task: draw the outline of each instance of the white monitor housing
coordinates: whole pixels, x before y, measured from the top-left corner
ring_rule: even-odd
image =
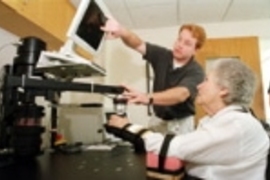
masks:
[[[105,4],[100,0],[81,0],[67,33],[67,40],[58,52],[43,51],[40,56],[39,60],[37,64],[37,70],[52,74],[59,77],[65,78],[68,76],[69,78],[76,77],[94,76],[99,75],[104,76],[106,73],[105,69],[98,65],[93,61],[91,61],[82,57],[75,52],[75,46],[79,46],[89,53],[95,58],[98,54],[101,48],[104,41],[105,33],[99,28],[105,24],[107,17],[110,17],[111,15]]]
[[[81,47],[92,54],[92,55],[96,55],[99,51],[102,44],[104,40],[104,32],[99,28],[105,24],[107,17],[111,15],[105,4],[100,0],[81,0],[81,1],[78,7],[75,15],[67,33],[68,40],[61,50],[62,51],[70,52],[69,48],[73,49],[73,44],[79,45]]]

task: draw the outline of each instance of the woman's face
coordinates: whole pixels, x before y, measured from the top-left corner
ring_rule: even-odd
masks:
[[[198,92],[197,98],[196,99],[196,103],[199,105],[209,107],[214,106],[220,103],[224,104],[223,103],[223,96],[227,94],[227,90],[223,88],[222,88],[216,83],[217,81],[216,75],[214,71],[212,71],[208,73],[205,79],[202,83],[197,86]]]

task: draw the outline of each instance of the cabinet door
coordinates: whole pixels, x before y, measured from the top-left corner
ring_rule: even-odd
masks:
[[[30,21],[43,29],[59,39],[63,41],[66,39],[66,32],[69,25],[73,17],[75,11],[74,7],[70,4],[68,0],[3,0],[3,4],[4,3],[13,9],[19,14]]]
[[[27,1],[28,0],[2,0],[2,4],[3,3],[7,5],[11,8],[19,12],[20,11],[23,9],[24,5]]]
[[[252,68],[252,70],[256,73],[258,81],[258,87],[252,106],[252,108],[257,116],[261,119],[265,119],[264,105],[263,98],[263,92],[262,88],[260,60],[258,37],[237,37],[235,38],[228,38],[212,39],[208,39],[206,43],[200,51],[196,55],[198,61],[202,64],[204,68],[207,68],[207,63],[209,63],[213,60],[217,60],[224,57],[236,57],[240,59]],[[204,111],[198,106],[196,108],[196,120],[200,119],[204,115]]]

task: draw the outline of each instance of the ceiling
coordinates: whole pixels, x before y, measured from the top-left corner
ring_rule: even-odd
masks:
[[[103,0],[115,18],[122,24],[133,29],[143,29],[176,26],[182,23],[188,22],[191,23],[215,23],[235,21],[255,20],[262,19],[270,19],[270,0]],[[81,0],[71,0],[73,3]]]

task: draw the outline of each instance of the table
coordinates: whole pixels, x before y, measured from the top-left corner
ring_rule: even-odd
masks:
[[[77,154],[59,154],[46,152],[33,160],[29,160],[21,162],[17,162],[13,164],[0,169],[0,180],[10,180],[14,179],[19,180],[146,180],[146,172],[144,155],[135,154],[131,148],[126,146],[119,146],[110,151],[87,151]]]

